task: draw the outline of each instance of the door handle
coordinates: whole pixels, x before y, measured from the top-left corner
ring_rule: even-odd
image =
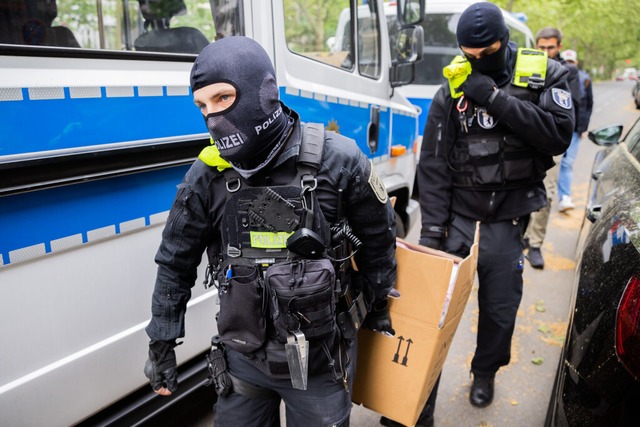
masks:
[[[370,121],[368,125],[367,131],[368,145],[370,149],[371,154],[373,154],[378,150],[379,142],[379,131],[380,111],[380,107],[376,105],[372,105],[370,112]]]
[[[592,223],[593,223],[600,217],[601,213],[601,206],[600,204],[596,204],[587,207],[585,217]]]

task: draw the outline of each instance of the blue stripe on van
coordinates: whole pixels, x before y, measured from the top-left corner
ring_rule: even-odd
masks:
[[[332,125],[337,126],[337,132],[346,136],[353,138],[364,153],[373,158],[389,155],[389,144],[404,145],[410,150],[416,137],[416,117],[393,112],[393,120],[392,135],[390,135],[390,123],[392,119],[392,111],[387,108],[381,109],[379,117],[380,121],[378,148],[372,153],[368,143],[368,130],[366,124],[370,122],[371,105],[352,105],[349,100],[337,99],[329,101],[324,96],[315,94],[311,97],[305,97],[295,94],[287,93],[285,89],[281,88],[280,95],[283,102],[288,106],[299,113],[303,121],[324,123],[332,131]]]
[[[167,96],[167,88],[163,88],[163,96],[138,96],[137,87],[132,97],[106,97],[105,88],[101,88],[101,98],[70,98],[69,88],[65,88],[65,99],[47,99],[29,100],[27,89],[23,89],[23,100],[15,101],[0,101],[0,138],[3,142],[0,146],[0,156],[122,142],[201,133],[206,131],[205,125],[193,103],[191,94],[180,96]]]
[[[115,225],[116,234],[120,232],[118,224],[143,217],[147,226],[151,215],[169,210],[176,193],[176,187],[182,180],[188,166],[181,166],[160,170],[141,173],[44,190],[2,197],[0,203],[0,251],[5,265],[11,263],[9,252],[15,250],[43,243],[47,252],[51,252],[50,241],[82,233],[83,244],[87,242],[87,231]]]
[[[418,119],[418,135],[423,136],[424,129],[426,124],[429,109],[433,99],[417,98],[408,98],[411,103],[417,106],[421,109],[421,113]]]
[[[206,128],[193,104],[191,95],[168,96],[166,86],[162,96],[138,96],[138,88],[133,88],[130,96],[107,97],[107,88],[100,88],[100,97],[88,98],[70,98],[70,88],[64,88],[64,98],[30,100],[28,89],[22,89],[23,101],[0,101],[0,141],[0,156],[175,136],[196,134],[206,132]],[[9,196],[0,198],[0,266],[12,263],[10,252],[42,244],[45,252],[51,252],[51,241],[77,235],[82,235],[82,242],[87,242],[89,231],[112,226],[116,234],[120,232],[118,224],[143,218],[147,226],[151,215],[168,211],[187,166],[178,167]],[[327,101],[325,96],[314,94],[291,94],[281,87],[281,99],[290,107],[300,113],[303,120],[321,122],[330,128],[335,125],[340,133],[355,139],[360,148],[371,158],[383,158],[389,154],[390,122],[393,118],[393,144],[404,144],[410,151],[416,136],[415,117],[386,109],[380,110],[380,129],[378,149],[372,154],[367,143],[367,124],[370,119],[370,105],[354,103],[348,100]]]

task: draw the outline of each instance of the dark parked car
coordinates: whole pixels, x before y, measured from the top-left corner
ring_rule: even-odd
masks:
[[[566,338],[552,392],[545,426],[640,426],[640,162],[640,119],[621,141],[622,126],[613,126],[589,132],[589,138],[604,149],[597,153],[593,167],[585,217],[578,244],[576,275]]]
[[[632,95],[634,99],[635,103],[637,109],[640,109],[640,80],[638,80],[635,84],[632,90]]]

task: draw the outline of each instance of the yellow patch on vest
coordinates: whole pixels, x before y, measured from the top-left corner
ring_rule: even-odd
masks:
[[[287,241],[289,237],[294,233],[292,232],[262,232],[250,231],[250,244],[252,248],[273,249],[279,249],[286,248]]]

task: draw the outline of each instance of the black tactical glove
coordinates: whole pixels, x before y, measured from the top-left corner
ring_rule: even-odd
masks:
[[[144,372],[149,379],[153,390],[156,391],[164,387],[172,393],[176,391],[178,386],[176,357],[174,347],[182,343],[175,344],[175,342],[165,341],[151,341],[149,345],[149,357],[145,363]]]
[[[385,299],[375,300],[371,309],[365,318],[363,326],[370,330],[384,333],[390,336],[394,336],[396,331],[392,328],[391,321],[389,312],[388,299],[384,298]]]
[[[474,70],[460,87],[466,97],[472,100],[476,104],[480,106],[488,106],[495,96],[493,92],[497,92],[497,86],[494,81],[489,77]],[[492,99],[490,98],[494,95]]]

